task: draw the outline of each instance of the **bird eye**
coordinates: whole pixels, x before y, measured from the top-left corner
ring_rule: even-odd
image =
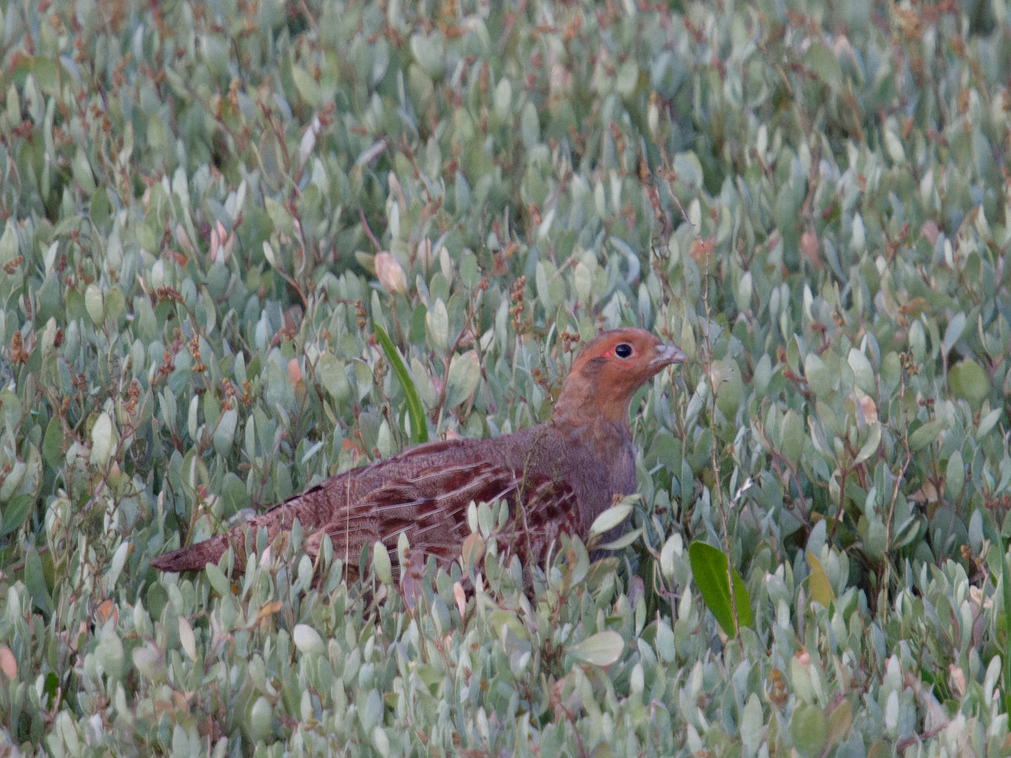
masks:
[[[632,356],[633,350],[632,346],[626,343],[619,343],[615,348],[615,353],[619,358],[626,359]]]

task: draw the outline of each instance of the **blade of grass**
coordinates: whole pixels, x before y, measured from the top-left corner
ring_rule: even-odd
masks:
[[[411,437],[414,444],[422,443],[428,440],[426,421],[419,396],[413,381],[396,347],[382,326],[374,321],[373,331],[387,359],[391,365],[405,393],[411,425]]]

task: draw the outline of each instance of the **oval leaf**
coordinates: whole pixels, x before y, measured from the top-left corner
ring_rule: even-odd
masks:
[[[221,569],[215,563],[208,563],[205,567],[205,573],[213,589],[220,595],[224,596],[230,593],[231,589],[230,582]]]
[[[938,418],[924,424],[909,435],[908,443],[911,450],[915,452],[925,447],[933,442],[937,437],[945,426],[945,420]]]
[[[214,430],[213,441],[215,452],[223,457],[227,457],[231,451],[237,426],[238,416],[237,410],[233,408],[225,411],[219,420]]]
[[[374,545],[373,554],[373,566],[376,576],[383,584],[388,586],[392,584],[392,565],[388,550],[382,542],[376,541]]]
[[[350,402],[352,394],[352,389],[346,373],[343,366],[333,354],[323,353],[320,357],[316,369],[316,373],[325,390],[336,401],[341,404]]]
[[[693,542],[689,548],[689,557],[695,581],[706,605],[713,614],[726,634],[734,635],[739,626],[750,626],[752,622],[752,615],[749,596],[742,580],[737,571],[733,570],[733,589],[734,605],[730,600],[730,590],[727,579],[728,562],[726,556],[716,548],[701,542]],[[733,618],[735,606],[738,619]]]
[[[476,352],[472,350],[462,354],[454,355],[449,368],[446,391],[445,408],[451,409],[467,400],[476,390],[481,378],[481,368]]]
[[[439,351],[444,353],[448,350],[449,330],[449,322],[448,311],[444,302],[441,298],[436,300],[432,308],[426,315],[426,325],[429,338],[433,346]]]
[[[303,624],[296,624],[292,633],[292,638],[295,645],[302,654],[313,654],[322,655],[325,651],[325,645],[319,633],[313,627]]]
[[[808,564],[810,572],[809,579],[809,587],[811,595],[811,599],[828,608],[830,604],[835,598],[830,582],[821,564],[812,551],[808,550],[806,554]]]
[[[195,636],[189,621],[183,616],[178,616],[179,636],[180,643],[188,658],[192,661],[196,661],[196,653]]]
[[[623,535],[617,539],[600,545],[595,545],[596,549],[615,551],[622,550],[635,542],[644,531],[641,527]]]
[[[249,730],[255,740],[263,740],[271,733],[273,720],[272,717],[272,710],[269,702],[266,697],[260,696],[255,702],[250,710],[249,721]]]
[[[85,306],[88,313],[95,325],[100,325],[104,317],[104,297],[102,292],[97,285],[93,283],[88,285],[85,291]]]
[[[612,506],[604,511],[596,518],[591,526],[589,534],[590,538],[601,535],[622,524],[626,521],[632,512],[633,506],[630,498],[625,498],[620,502]]]
[[[967,401],[973,408],[977,408],[992,390],[988,373],[970,357],[951,367],[948,374],[949,387],[953,394]]]
[[[109,415],[104,412],[99,415],[92,428],[91,437],[92,442],[91,461],[101,467],[107,463],[112,450],[114,433],[112,421]]]
[[[624,641],[620,634],[611,629],[591,635],[569,648],[568,652],[581,662],[589,663],[597,666],[606,667],[618,661],[625,647]]]

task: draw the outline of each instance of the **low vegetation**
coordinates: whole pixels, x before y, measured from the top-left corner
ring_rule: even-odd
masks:
[[[0,4],[0,219],[0,755],[662,755],[846,757],[1007,755],[1011,678],[1011,457],[1008,434],[1011,405],[1011,166],[1011,28],[1004,0],[965,3],[769,0],[717,4],[386,2],[3,0]],[[260,540],[244,575],[223,564],[180,576],[155,572],[148,561],[339,472],[427,437],[497,435],[544,420],[578,343],[608,326],[641,325],[682,346],[691,362],[661,374],[632,402],[639,484],[625,537],[608,552],[573,538],[543,567],[520,566],[494,548],[506,515],[499,504],[475,504],[461,561],[446,572],[430,565],[406,603],[384,552],[364,556],[365,576],[347,583],[340,549],[325,546],[316,565],[302,553],[299,529],[281,546]]]

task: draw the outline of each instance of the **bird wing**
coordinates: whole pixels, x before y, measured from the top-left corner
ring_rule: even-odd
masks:
[[[414,556],[433,556],[444,565],[456,560],[468,531],[467,513],[470,502],[506,501],[512,523],[498,535],[500,551],[511,550],[524,558],[539,560],[561,532],[578,533],[581,528],[577,495],[572,485],[549,465],[513,466],[503,451],[492,446],[437,442],[415,447],[395,457],[330,478],[226,533],[162,556],[151,562],[154,567],[166,571],[198,569],[207,563],[218,561],[230,545],[235,551],[236,568],[244,568],[246,534],[253,535],[260,528],[266,529],[269,541],[289,530],[297,517],[308,537],[303,547],[310,556],[317,555],[323,535],[329,535],[334,553],[352,567],[359,563],[362,548],[381,541],[394,556],[400,534],[406,534]]]
[[[334,519],[322,530],[330,536],[335,553],[351,564],[357,564],[363,546],[380,541],[390,550],[395,550],[400,533],[406,534],[414,554],[432,555],[443,565],[458,558],[463,540],[469,532],[467,513],[470,502],[504,501],[508,504],[511,523],[499,541],[508,541],[517,553],[541,556],[544,548],[562,532],[578,531],[579,519],[575,492],[564,479],[523,471],[488,459],[446,464],[435,463],[421,467],[409,478],[388,481],[338,505]],[[331,496],[340,497],[340,493],[330,492]]]
[[[511,498],[517,488],[516,472],[484,462],[470,462],[448,465],[433,465],[417,470],[408,478],[390,480],[359,493],[332,491],[328,495],[335,499],[333,517],[324,529],[330,536],[335,553],[353,564],[357,563],[361,547],[379,541],[389,548],[395,548],[400,534],[405,533],[414,548],[436,556],[443,561],[451,561],[459,552],[459,547],[467,527],[467,509],[470,502]]]

